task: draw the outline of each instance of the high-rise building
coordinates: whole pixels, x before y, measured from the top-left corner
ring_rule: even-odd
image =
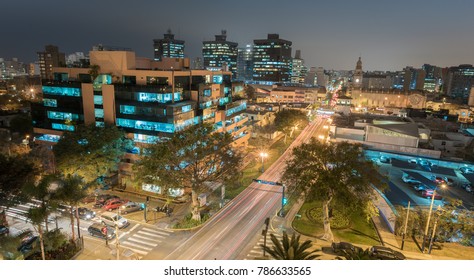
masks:
[[[237,74],[235,80],[240,81],[251,81],[253,77],[253,49],[252,45],[248,44],[243,48],[238,48],[237,65]]]
[[[472,86],[474,86],[474,66],[469,64],[463,64],[458,66],[449,68],[447,76],[447,80],[445,84],[445,90],[447,94],[454,98],[462,100],[463,102],[467,102],[470,92]]]
[[[358,61],[357,61],[355,70],[353,75],[352,84],[354,88],[358,88],[358,89],[362,88],[363,82],[363,74],[361,57],[359,57]]]
[[[316,85],[316,78],[317,80],[316,73],[316,67],[311,67],[309,71],[307,73],[304,82],[307,85],[312,86]]]
[[[18,61],[17,57],[10,60],[5,60],[2,58],[0,58],[0,80],[4,80],[11,79],[18,76],[23,76],[28,75],[27,69],[26,65],[22,62]]]
[[[171,29],[168,29],[166,35],[165,33],[163,39],[153,39],[154,45],[154,60],[161,61],[162,57],[173,58],[184,58],[184,47],[185,41],[181,40],[174,39],[175,34],[172,34]]]
[[[411,91],[415,90],[422,91],[424,88],[424,83],[426,74],[424,70],[422,69],[417,69],[410,66],[406,66],[404,70],[405,74],[404,81],[404,90],[407,91]]]
[[[53,45],[45,45],[45,51],[37,52],[38,57],[39,61],[41,78],[44,79],[53,79],[53,70],[52,72],[53,67],[64,67],[66,64],[65,57],[65,53],[60,53],[58,47]]]
[[[425,77],[423,90],[425,91],[432,92],[437,92],[439,91],[442,84],[442,71],[440,67],[434,66],[429,64],[425,64],[421,67],[425,72]]]
[[[305,78],[307,74],[307,69],[305,65],[304,66],[304,61],[301,57],[301,52],[300,50],[296,50],[295,56],[292,60],[292,69],[291,82],[293,83],[304,84],[305,82]]]
[[[291,47],[292,43],[291,41],[280,39],[278,34],[268,34],[267,39],[258,39],[254,40],[254,52],[253,57],[254,63],[253,80],[258,83],[263,84],[271,84],[281,82],[291,82],[292,60],[291,55],[292,51]]]
[[[223,70],[226,71],[231,71],[234,77],[236,76],[237,68],[237,56],[238,52],[237,49],[238,43],[227,41],[226,30],[222,30],[220,35],[215,35],[215,41],[203,41],[203,45],[202,52],[204,60],[204,68],[213,71]]]
[[[196,57],[192,62],[192,69],[195,70],[200,70],[204,69],[203,62],[201,57]]]
[[[324,69],[323,67],[318,67],[316,71],[316,82],[318,86],[325,87],[327,86],[328,76],[325,74]]]

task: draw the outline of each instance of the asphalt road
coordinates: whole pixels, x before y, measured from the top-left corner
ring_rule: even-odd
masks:
[[[241,251],[255,236],[261,232],[265,218],[272,216],[281,208],[281,187],[269,185],[259,184],[254,182],[239,195],[211,218],[203,227],[165,258],[169,260],[208,260],[217,259],[221,260],[236,259]],[[317,135],[322,132],[322,127],[325,121],[319,119],[306,127],[285,153],[269,168],[258,179],[270,181],[279,181],[285,166],[285,162],[289,157],[293,148],[308,140],[313,136]]]

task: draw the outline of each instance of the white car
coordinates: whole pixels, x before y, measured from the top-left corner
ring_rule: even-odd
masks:
[[[117,214],[108,212],[104,212],[100,217],[100,220],[102,224],[114,227],[117,225],[120,229],[128,226],[129,224],[128,220]]]
[[[461,172],[461,173],[466,174],[470,174],[474,173],[474,169],[472,169],[472,168],[465,166],[459,168]]]
[[[403,176],[402,178],[403,182],[410,184],[421,184],[421,182],[417,180],[416,180],[409,176]]]

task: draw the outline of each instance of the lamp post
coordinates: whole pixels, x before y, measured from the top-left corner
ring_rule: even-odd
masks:
[[[264,173],[264,158],[268,157],[268,153],[264,152],[261,152],[260,155],[262,163],[262,165],[261,172]]]
[[[432,246],[433,244],[436,231],[437,224],[439,219],[439,214],[436,219],[433,227],[432,233],[428,250],[428,254],[431,254]],[[438,214],[441,210],[441,206],[438,206],[437,210]]]
[[[423,236],[422,249],[422,253],[424,253],[425,249],[425,245],[427,234],[428,236],[428,232],[430,221],[431,215],[434,202],[434,199],[436,195],[436,191],[438,187],[435,187],[435,188],[433,191],[431,199],[430,207],[429,211],[426,225],[425,230]],[[447,186],[444,184],[439,185],[443,188],[444,188]]]

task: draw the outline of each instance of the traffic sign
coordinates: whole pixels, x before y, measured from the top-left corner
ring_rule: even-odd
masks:
[[[261,184],[275,185],[282,186],[283,184],[279,182],[268,181],[264,180],[257,179],[253,179],[253,181]]]

